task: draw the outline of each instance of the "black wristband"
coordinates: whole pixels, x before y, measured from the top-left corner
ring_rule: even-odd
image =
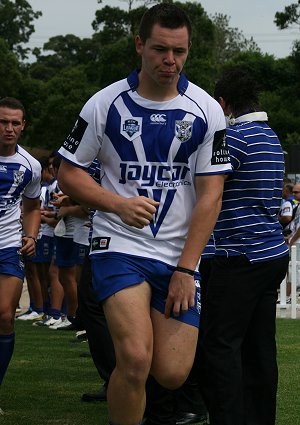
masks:
[[[195,271],[191,269],[186,268],[178,266],[176,266],[175,269],[175,271],[177,271],[187,274],[191,276],[194,276]]]

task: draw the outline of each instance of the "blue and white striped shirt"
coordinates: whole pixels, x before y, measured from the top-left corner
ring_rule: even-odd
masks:
[[[227,129],[226,135],[231,157],[233,172],[225,183],[221,212],[215,227],[214,232],[216,247],[216,255],[232,256],[245,254],[251,262],[265,261],[285,255],[289,252],[282,235],[282,227],[278,221],[277,216],[281,204],[282,188],[282,182],[284,170],[284,158],[279,139],[265,121],[255,121],[263,113],[254,113],[237,118],[234,125],[230,125]]]

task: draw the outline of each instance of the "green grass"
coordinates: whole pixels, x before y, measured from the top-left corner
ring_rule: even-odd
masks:
[[[5,416],[0,416],[0,424],[15,425],[107,425],[106,403],[86,403],[79,401],[82,393],[98,389],[100,384],[97,372],[90,358],[79,357],[81,353],[88,352],[88,343],[75,344],[70,342],[74,337],[74,332],[56,331],[43,328],[33,327],[31,323],[16,321],[16,343],[14,356],[1,388],[0,397],[0,405],[5,412]],[[277,425],[295,425],[299,423],[300,413],[299,395],[300,391],[300,320],[277,319],[278,358],[280,374],[278,397],[278,404]]]

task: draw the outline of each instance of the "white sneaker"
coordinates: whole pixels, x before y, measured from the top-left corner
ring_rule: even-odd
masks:
[[[63,328],[68,326],[72,323],[66,318],[68,317],[64,317],[57,320],[59,321],[55,324],[49,326],[49,329],[53,329],[55,330]]]
[[[47,316],[42,320],[37,321],[32,324],[34,326],[49,326],[57,324],[60,320],[60,318],[56,319],[51,316]]]
[[[16,319],[25,321],[30,320],[39,320],[43,319],[44,313],[39,313],[35,311],[32,311],[31,313],[19,316],[19,317]]]
[[[33,310],[29,309],[25,312],[24,312],[21,314],[16,315],[16,319],[19,319],[24,316],[28,316],[32,311]]]

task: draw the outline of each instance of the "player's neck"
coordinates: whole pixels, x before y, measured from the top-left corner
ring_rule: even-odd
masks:
[[[137,93],[142,97],[149,100],[156,101],[167,101],[172,99],[178,96],[177,82],[173,84],[168,85],[156,84],[152,81],[145,79],[140,79],[139,84],[137,88]]]
[[[12,145],[6,146],[4,145],[0,145],[0,156],[6,157],[7,156],[11,156],[15,155],[16,151],[16,145]]]

